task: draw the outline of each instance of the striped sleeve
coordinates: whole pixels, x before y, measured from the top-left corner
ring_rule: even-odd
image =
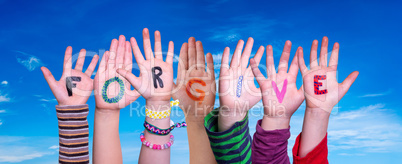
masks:
[[[89,110],[87,105],[72,105],[70,106],[56,106],[57,115],[58,119],[59,133],[59,164],[89,164],[88,137],[88,124],[87,117]]]
[[[205,117],[204,125],[206,129],[210,142],[210,144],[216,160],[219,163],[226,163],[247,164],[251,163],[251,144],[252,140],[249,133],[248,120],[248,113],[244,119],[240,121],[235,123],[231,128],[227,130],[222,132],[218,132],[218,114],[219,110],[215,109]]]

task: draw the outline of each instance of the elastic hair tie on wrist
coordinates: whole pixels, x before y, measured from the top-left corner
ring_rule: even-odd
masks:
[[[174,141],[174,136],[172,135],[170,135],[170,139],[167,143],[162,145],[155,144],[149,143],[151,142],[146,141],[144,134],[145,131],[143,131],[140,135],[140,137],[142,144],[146,146],[147,147],[151,148],[155,150],[160,150],[167,149],[173,145]]]
[[[167,135],[175,128],[185,127],[187,126],[186,122],[178,123],[174,124],[167,129],[161,129],[151,124],[146,121],[144,121],[144,126],[147,131],[153,134],[160,135],[162,136]]]
[[[169,117],[171,112],[171,109],[170,109],[163,111],[153,111],[147,108],[146,107],[145,112],[146,116],[154,119],[161,119]],[[180,105],[179,104],[179,100],[174,100],[176,101],[171,101],[170,104],[171,107],[176,106]]]

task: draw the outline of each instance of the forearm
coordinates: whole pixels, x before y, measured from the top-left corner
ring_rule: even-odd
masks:
[[[170,148],[162,149],[158,150],[153,148],[148,147],[143,144],[141,148],[139,159],[139,163],[157,163],[161,164],[166,163],[166,164],[170,163]],[[145,140],[150,143],[154,145],[160,145],[162,146],[169,142],[171,134],[165,135],[159,135],[153,134],[149,132],[145,129],[144,132]],[[170,101],[151,101],[147,100],[146,104],[146,108],[149,109],[153,111],[164,111],[170,109]],[[162,119],[155,119],[148,117],[145,118],[146,121],[151,124],[161,129],[168,129],[170,126],[170,116]]]
[[[119,114],[120,114],[119,110],[96,109],[95,112],[94,130],[93,143],[93,162],[98,164],[101,163],[109,164],[110,163],[122,163],[122,154],[120,141],[119,134]]]
[[[202,122],[197,121],[193,121],[193,119],[186,117],[187,129],[188,139],[189,145],[190,163],[193,164],[205,163],[210,164],[216,163],[216,161],[210,145],[209,142],[208,136],[205,129],[203,120]]]
[[[299,155],[300,157],[304,157],[316,147],[323,139],[326,136],[328,125],[330,113],[318,108],[306,108],[304,121],[302,131]]]
[[[88,110],[88,105],[60,105],[56,107],[58,120],[59,132],[59,163],[63,164],[72,163],[81,164],[85,164],[89,163],[88,140],[88,124],[87,120]]]

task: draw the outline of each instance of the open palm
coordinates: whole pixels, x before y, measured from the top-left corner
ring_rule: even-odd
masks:
[[[177,80],[177,85],[176,85],[172,95],[173,99],[178,99],[180,102],[180,107],[184,112],[187,117],[193,118],[202,121],[207,114],[213,109],[215,100],[216,89],[213,60],[212,56],[209,52],[206,57],[207,59],[207,71],[206,69],[204,52],[202,44],[200,41],[195,42],[195,38],[191,37],[188,42],[183,44],[180,52],[180,57],[178,69]]]
[[[317,57],[318,41],[314,40],[312,45],[310,57],[310,70],[306,67],[303,56],[303,49],[298,49],[299,65],[303,78],[304,93],[306,98],[306,107],[311,108],[319,108],[324,110],[330,113],[332,109],[340,100],[346,93],[357,77],[359,73],[356,71],[351,73],[342,83],[338,83],[336,75],[337,71],[339,48],[339,44],[337,43],[334,44],[329,64],[327,67],[328,42],[328,38],[324,37],[322,41],[320,54],[319,65],[318,64]],[[315,78],[319,76],[323,78],[315,82]],[[320,86],[315,88],[314,84],[318,82]],[[321,91],[321,93],[316,93]]]
[[[161,41],[161,36],[159,31],[155,31],[155,55],[152,50],[148,28],[143,30],[144,54],[145,52],[146,61],[144,58],[138,46],[137,42],[133,36],[131,39],[131,44],[133,49],[134,55],[140,69],[140,75],[138,78],[129,71],[123,69],[119,69],[118,73],[126,78],[131,84],[146,100],[165,101],[169,101],[171,97],[171,93],[173,86],[173,49],[174,47],[173,42],[170,42],[166,59],[166,62],[163,61]]]
[[[97,64],[99,57],[98,55],[95,55],[92,60],[84,74],[82,71],[83,67],[86,53],[85,49],[82,49],[79,54],[76,64],[75,69],[72,69],[72,49],[69,45],[65,51],[65,55],[63,67],[63,73],[59,81],[56,81],[50,71],[45,67],[41,68],[45,78],[49,85],[59,105],[78,105],[85,104],[89,98],[93,90],[93,79],[90,78]]]
[[[265,116],[270,117],[281,117],[290,118],[293,114],[298,108],[304,100],[304,97],[302,89],[297,90],[296,84],[296,80],[299,69],[297,62],[297,53],[293,59],[288,72],[288,63],[290,54],[291,46],[291,42],[287,41],[285,44],[280,61],[278,69],[278,73],[276,73],[273,55],[272,45],[267,46],[267,72],[268,78],[266,79],[259,69],[255,60],[256,59],[251,59],[250,62],[254,74],[261,89],[262,93],[262,97],[264,108],[264,112]]]
[[[254,76],[252,72],[251,67],[247,67],[250,55],[252,50],[253,44],[253,38],[249,38],[245,47],[245,49],[242,54],[244,42],[242,39],[238,43],[234,53],[229,68],[229,47],[225,48],[222,58],[222,63],[220,72],[219,83],[219,89],[220,105],[231,110],[235,110],[238,112],[246,112],[252,107],[259,101],[261,100],[261,93],[259,89],[255,87],[254,80]],[[261,45],[254,58],[258,64],[263,54],[264,49]]]
[[[110,51],[106,51],[102,59],[97,72],[94,83],[95,87],[95,97],[96,105],[97,109],[112,109],[117,110],[125,107],[135,100],[140,96],[137,91],[131,89],[129,82],[119,75],[116,70],[120,68],[131,72],[132,68],[132,56],[130,44],[122,34],[119,38],[119,40],[113,39],[110,47]]]

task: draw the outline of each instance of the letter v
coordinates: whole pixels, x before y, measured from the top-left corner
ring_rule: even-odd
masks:
[[[287,84],[287,80],[286,78],[283,84],[282,91],[280,92],[277,86],[277,85],[273,80],[272,82],[272,86],[274,91],[275,91],[277,99],[278,99],[279,103],[282,103],[283,100],[286,92]]]

